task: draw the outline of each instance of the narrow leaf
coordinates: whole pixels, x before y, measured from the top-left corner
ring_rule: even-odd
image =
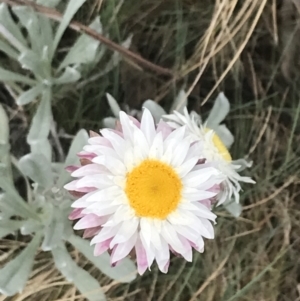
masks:
[[[230,105],[228,100],[222,91],[217,97],[215,101],[212,109],[210,113],[206,122],[208,127],[213,129],[223,121],[229,112],[230,108]]]
[[[29,218],[38,219],[37,215],[29,206],[18,193],[10,180],[6,170],[5,168],[0,168],[0,188],[6,192],[6,193],[1,195],[0,198],[0,207],[6,207],[10,210],[14,212],[14,214],[25,218]]]
[[[47,159],[43,154],[39,153],[33,154],[32,153],[24,156],[20,159],[18,165],[21,172],[32,180],[36,183],[38,183],[41,187],[46,188],[50,188],[53,184],[53,177],[51,167],[51,162],[47,160]]]
[[[68,53],[60,65],[59,70],[69,65],[73,64],[77,65],[80,64],[84,64],[94,62],[98,47],[100,43],[99,41],[87,35],[83,34],[78,39]],[[89,27],[99,33],[102,33],[102,25],[98,16],[91,24]]]
[[[32,144],[36,144],[45,139],[47,139],[50,131],[51,123],[52,119],[51,104],[51,91],[48,89],[44,91],[44,92],[35,115],[34,116],[32,120],[31,126],[27,138],[27,143],[31,145]]]
[[[234,202],[236,201],[230,200],[226,202],[223,205],[228,212],[235,217],[236,217],[236,218],[240,216],[242,211],[242,207],[241,204]]]
[[[64,32],[75,14],[78,10],[83,4],[86,0],[70,0],[68,4],[62,20],[61,21],[54,38],[52,54],[54,54]]]
[[[29,35],[31,48],[35,52],[39,54],[41,54],[42,50],[41,38],[40,31],[40,24],[38,15],[37,15],[31,7],[23,6],[17,6],[12,8],[13,12],[16,14],[19,19],[21,23],[27,30]]]
[[[174,110],[178,111],[179,113],[183,113],[184,108],[187,107],[187,97],[186,92],[182,89],[181,89],[176,97],[173,102],[170,111],[170,113],[173,113]]]
[[[3,51],[5,54],[14,59],[17,60],[18,56],[19,55],[17,51],[8,44],[5,42],[1,40],[0,41],[0,51]]]
[[[2,105],[0,103],[0,144],[8,144],[9,142],[9,121],[6,113]]]
[[[31,102],[37,98],[37,96],[41,94],[43,89],[43,86],[40,84],[38,84],[38,85],[24,92],[18,97],[16,101],[17,105],[25,105]]]
[[[121,110],[117,102],[113,96],[112,96],[108,93],[106,93],[107,100],[112,112],[116,118],[119,118],[119,114]]]
[[[152,100],[147,100],[143,103],[142,107],[145,108],[147,108],[151,113],[155,121],[155,123],[158,123],[163,115],[166,114],[165,110],[158,104]]]
[[[126,283],[130,282],[136,278],[136,273],[137,273],[135,264],[128,258],[124,258],[116,267],[111,267],[110,262],[110,257],[107,252],[99,256],[95,257],[93,253],[93,247],[91,247],[88,241],[81,238],[75,235],[72,235],[69,240],[70,243],[88,259],[100,270],[109,277],[114,280],[121,282]]]
[[[29,70],[31,70],[37,78],[48,78],[49,74],[47,72],[46,62],[42,60],[42,56],[37,55],[36,53],[31,50],[26,50],[28,51],[23,51],[19,57],[18,60],[23,68]]]
[[[72,259],[68,253],[64,245],[62,244],[51,252],[53,255],[55,264],[57,268],[66,278],[66,279],[74,284],[80,292],[82,294],[90,301],[105,301],[106,299],[104,294],[97,280],[91,276],[88,272],[79,267]]]
[[[0,6],[0,17],[1,23],[13,37],[14,37],[21,43],[25,46],[27,44],[25,39],[22,34],[20,29],[16,23],[13,20],[10,13],[8,8],[6,4],[5,3],[1,3]]]
[[[76,135],[73,140],[68,153],[64,166],[65,167],[72,165],[74,165],[79,164],[79,160],[77,155],[83,148],[85,144],[86,146],[88,139],[88,133],[83,129],[76,134]],[[62,170],[62,173],[60,175],[58,182],[58,187],[62,187],[70,178],[68,171]]]
[[[1,220],[0,218],[0,238],[2,238],[9,234],[13,233],[14,232],[20,228],[23,223],[22,221],[11,220],[9,219]]]
[[[14,294],[22,292],[30,275],[33,265],[36,252],[40,243],[41,235],[37,234],[23,251],[14,259],[8,263],[5,267],[0,270],[0,292],[5,295],[10,296],[14,295]]]
[[[34,154],[43,154],[50,163],[52,159],[52,147],[48,139],[46,138],[43,139],[40,139],[39,141],[30,144],[31,153]]]
[[[81,76],[81,74],[74,68],[70,67],[66,67],[62,75],[58,78],[54,79],[54,83],[59,85],[60,84],[66,84],[75,82],[79,80]]]
[[[0,81],[5,82],[19,82],[27,84],[32,86],[36,84],[36,81],[27,77],[11,71],[9,71],[5,69],[0,67]]]

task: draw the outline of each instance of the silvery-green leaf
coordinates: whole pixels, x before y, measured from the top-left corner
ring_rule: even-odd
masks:
[[[40,153],[44,155],[47,159],[50,162],[52,159],[52,147],[48,139],[46,138],[44,138],[30,144],[30,149],[32,154],[36,154]]]
[[[53,43],[53,33],[51,21],[48,17],[40,15],[39,16],[39,21],[41,33],[41,37],[40,37],[42,42],[41,45],[43,45],[47,47],[47,49],[52,49]],[[49,53],[48,51],[48,55],[50,55]],[[50,59],[49,56],[48,59]],[[50,0],[46,0],[48,1]]]
[[[37,232],[41,229],[41,223],[36,220],[30,219],[29,219],[22,223],[20,230],[20,231],[22,235],[28,235]]]
[[[10,200],[9,195],[8,197],[6,193],[0,193],[0,211],[7,217],[5,218],[9,218],[16,215],[16,213],[14,209],[10,204]]]
[[[75,136],[69,149],[69,151],[65,161],[64,167],[68,167],[67,166],[79,164],[79,160],[76,153],[80,152],[87,143],[89,137],[87,132],[83,129],[81,129]],[[70,177],[68,172],[64,170],[62,170],[58,182],[58,187],[62,187],[69,179]]]
[[[54,79],[53,83],[58,85],[62,84],[66,84],[75,82],[79,80],[81,76],[81,74],[74,68],[70,67],[66,67],[63,73],[60,77]]]
[[[38,85],[24,92],[20,95],[19,96],[16,101],[17,105],[25,105],[29,103],[37,98],[37,96],[41,94],[43,90],[43,86],[42,84],[38,84]]]
[[[142,107],[144,107],[148,109],[151,113],[155,121],[155,123],[158,123],[162,117],[162,116],[166,114],[165,110],[158,104],[152,100],[147,100],[143,103]]]
[[[27,138],[27,143],[31,145],[32,144],[36,144],[47,139],[50,131],[52,119],[51,104],[51,90],[47,89],[43,91],[43,93],[42,98],[40,102],[37,110],[32,120],[31,126]]]
[[[54,54],[64,32],[68,26],[73,17],[78,10],[83,4],[87,0],[70,0],[64,13],[63,18],[60,22],[60,24],[55,35],[53,44],[53,48],[52,53]]]
[[[8,144],[9,142],[9,123],[7,115],[2,105],[0,103],[0,144]]]
[[[31,48],[35,52],[40,54],[42,50],[41,40],[40,29],[40,25],[39,19],[37,14],[31,7],[25,6],[14,6],[16,7],[12,7],[13,12],[16,14],[19,19],[21,23],[27,30],[29,35]]]
[[[0,238],[2,238],[9,234],[13,233],[14,232],[20,228],[23,222],[21,221],[7,219],[3,220],[0,219]]]
[[[232,200],[229,200],[225,202],[224,201],[223,205],[228,212],[236,218],[240,216],[242,211],[242,206],[238,203]]]
[[[5,42],[1,40],[0,41],[0,51],[3,51],[5,54],[14,59],[17,60],[18,56],[19,55],[17,51],[8,44]]]
[[[110,257],[107,252],[99,256],[95,257],[93,253],[93,248],[88,241],[81,238],[75,235],[73,235],[69,238],[69,242],[88,259],[99,269],[105,274],[112,279],[116,280],[120,282],[126,283],[130,282],[136,278],[137,271],[135,265],[129,258],[125,258],[115,267],[111,267],[110,262]]]
[[[64,245],[62,243],[60,246],[52,250],[54,261],[57,268],[66,278],[66,279],[74,284],[80,292],[82,294],[90,301],[105,301],[106,299],[104,294],[97,280],[91,276],[88,272],[79,267],[72,259],[68,253]]]
[[[51,7],[51,8],[55,7],[59,4],[61,0],[37,0],[37,4],[39,4],[47,7]]]
[[[121,110],[117,102],[113,96],[112,96],[108,93],[106,93],[106,98],[107,96],[108,103],[112,111],[112,112],[116,118],[119,118],[119,114]]]
[[[45,62],[42,61],[41,56],[37,55],[37,54],[30,50],[26,50],[28,51],[23,51],[18,58],[18,60],[20,63],[23,69],[31,70],[35,75],[37,78],[42,79],[47,78],[48,75],[46,70]]]
[[[5,3],[1,3],[0,6],[0,16],[1,24],[6,28],[8,32],[10,32],[13,37],[14,37],[21,43],[25,46],[27,44],[25,39],[22,34],[20,29],[16,23],[15,23],[11,17],[11,15],[7,6]]]
[[[218,126],[214,129],[216,133],[222,141],[224,145],[228,148],[230,148],[234,141],[234,137],[227,127],[223,124]]]
[[[107,71],[109,71],[114,67],[118,65],[121,59],[121,56],[119,52],[115,51],[112,57],[112,58],[111,62],[108,63],[106,67]],[[130,35],[126,40],[121,43],[122,46],[127,49],[130,47],[132,40],[133,35]]]
[[[18,166],[22,173],[31,179],[36,183],[38,183],[41,187],[48,188],[52,186],[53,186],[53,177],[51,167],[51,162],[47,160],[47,159],[43,154],[39,153],[31,153],[22,157],[19,161]]]
[[[74,64],[76,65],[94,62],[98,47],[100,43],[99,41],[87,35],[82,34],[71,48],[66,56],[60,65],[59,70],[69,65]],[[98,16],[91,24],[89,27],[99,33],[102,33],[102,25]]]
[[[102,120],[102,124],[104,128],[109,128],[113,129],[115,128],[117,119],[113,117],[107,117]]]
[[[230,105],[228,100],[225,96],[223,92],[220,92],[214,103],[213,107],[210,113],[206,122],[208,128],[214,129],[215,128],[223,121],[229,112],[230,108]]]
[[[19,82],[27,84],[32,86],[36,84],[36,81],[30,78],[19,74],[11,71],[5,70],[5,69],[0,67],[0,81],[3,82]]]
[[[9,208],[9,210],[13,211],[15,214],[25,218],[31,218],[38,219],[37,215],[22,198],[18,193],[13,185],[12,181],[9,179],[9,175],[7,174],[7,170],[4,168],[0,168],[0,188],[4,190],[6,194],[2,194],[0,197],[0,208],[5,207]]]
[[[44,233],[44,239],[41,247],[43,251],[49,251],[55,249],[63,239],[63,221],[62,216],[59,211],[55,208],[54,208],[52,212],[52,214],[51,219],[49,224],[45,226]]]
[[[186,92],[182,89],[181,89],[176,97],[173,102],[170,111],[170,113],[173,113],[174,109],[175,110],[182,114],[185,107],[187,107],[187,97]]]
[[[11,296],[17,293],[22,292],[30,275],[33,266],[35,255],[37,251],[40,242],[41,236],[40,234],[37,234],[23,251],[15,258],[4,266],[0,271],[0,292],[4,295]]]

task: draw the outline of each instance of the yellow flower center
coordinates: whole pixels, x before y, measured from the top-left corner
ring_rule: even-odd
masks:
[[[157,160],[147,159],[129,173],[127,175],[125,191],[131,206],[139,217],[149,217],[153,218],[164,219],[177,208],[181,198],[182,183],[178,175],[172,167],[164,163]]]
[[[212,137],[212,141],[214,145],[217,149],[219,153],[225,161],[230,162],[232,161],[232,158],[228,150],[221,140],[218,135],[214,132],[213,136]],[[208,128],[207,128],[205,128],[205,132],[207,133],[208,132],[212,130]]]

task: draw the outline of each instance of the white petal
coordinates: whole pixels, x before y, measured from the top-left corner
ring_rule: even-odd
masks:
[[[76,230],[80,230],[84,229],[91,228],[99,226],[103,223],[103,219],[93,214],[90,214],[83,217],[75,224],[73,228]]]
[[[168,266],[170,258],[170,253],[168,245],[163,239],[161,245],[159,249],[155,251],[155,258],[159,268],[161,272],[166,273],[168,269]]]
[[[155,120],[155,123],[158,123],[162,117],[162,115],[166,114],[166,113],[162,107],[158,104],[152,100],[147,100],[143,103],[142,107],[145,108],[147,108],[151,113]]]
[[[113,251],[111,257],[111,263],[114,263],[121,260],[128,255],[135,245],[137,238],[136,232],[135,234],[130,237],[126,242],[117,245],[117,246]]]
[[[132,121],[131,121],[126,113],[121,111],[119,115],[120,117],[120,121],[122,128],[122,130],[124,137],[125,140],[133,141],[133,130],[135,126],[134,125]]]
[[[175,169],[181,178],[185,176],[191,171],[198,161],[199,157],[192,157],[186,161],[180,166],[179,166]]]
[[[158,159],[160,159],[163,155],[163,137],[161,132],[157,133],[150,148],[149,153],[149,158]]]
[[[161,234],[166,241],[176,252],[181,253],[183,250],[183,246],[179,239],[178,238],[177,234],[173,227],[169,222],[165,221],[162,225],[162,229]]]
[[[193,171],[186,175],[182,180],[185,185],[189,187],[195,187],[205,182],[210,178],[216,176],[217,176],[221,173],[218,170],[212,167],[209,167],[201,169],[194,171]]]
[[[102,228],[98,234],[91,240],[91,245],[102,242],[115,236],[118,231],[120,226],[116,226],[118,227],[110,227]]]
[[[73,177],[81,177],[87,175],[92,175],[102,173],[107,173],[107,169],[103,166],[102,166],[95,164],[87,164],[74,171],[71,175]]]
[[[76,183],[77,188],[86,187],[93,187],[101,189],[101,188],[105,188],[113,184],[110,178],[106,175],[100,174],[96,174],[98,175],[85,176],[82,178],[78,180],[77,185]]]
[[[143,112],[142,118],[141,121],[141,126],[140,128],[141,130],[144,134],[147,140],[149,145],[151,145],[156,133],[156,131],[153,117],[150,112],[146,107]]]
[[[117,175],[125,175],[127,171],[126,170],[125,166],[122,161],[110,156],[98,156],[93,159],[92,162],[100,164],[105,166],[112,174]]]
[[[133,220],[123,222],[118,232],[114,237],[110,244],[110,248],[112,249],[116,244],[124,243],[135,233],[136,233],[139,222],[137,218],[131,219]]]
[[[124,151],[126,148],[126,144],[124,139],[117,134],[112,131],[106,130],[107,129],[103,129],[102,131],[101,129],[101,134],[110,142],[118,156],[122,159],[124,156]]]

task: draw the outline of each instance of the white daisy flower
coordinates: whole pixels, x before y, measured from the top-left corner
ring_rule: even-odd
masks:
[[[242,170],[246,167],[250,167],[252,163],[249,163],[245,160],[241,159],[233,161],[228,149],[234,141],[233,135],[230,132],[225,125],[220,125],[220,123],[226,116],[229,110],[229,102],[222,92],[220,93],[210,114],[206,122],[202,125],[200,116],[194,112],[189,113],[185,107],[183,115],[175,110],[173,114],[163,116],[168,120],[168,124],[174,128],[178,128],[185,125],[189,131],[190,142],[199,141],[204,141],[202,157],[206,159],[206,162],[219,169],[224,174],[225,178],[220,192],[217,197],[219,205],[225,202],[229,202],[233,196],[235,202],[239,203],[240,193],[241,189],[240,182],[255,183],[250,177],[241,176],[238,172]]]
[[[214,188],[220,184],[224,179],[220,172],[209,164],[203,163],[199,159],[203,158],[202,145],[201,141],[191,144],[184,126],[173,131],[163,120],[156,126],[149,110],[145,109],[140,122],[124,113],[120,112],[119,130],[104,129],[100,131],[101,135],[89,139],[89,145],[85,146],[83,152],[79,154],[85,165],[75,170],[71,168],[73,176],[79,178],[64,186],[74,194],[82,196],[72,204],[73,209],[70,219],[81,219],[75,224],[74,229],[85,229],[85,236],[93,237],[91,244],[95,245],[94,256],[102,254],[105,250],[111,250],[111,264],[115,264],[127,256],[134,248],[136,255],[139,274],[143,274],[152,264],[155,259],[161,272],[167,272],[170,258],[170,251],[183,257],[188,261],[192,261],[192,247],[202,253],[204,248],[204,238],[214,239],[214,230],[212,224],[216,217],[211,211],[210,199],[215,197],[217,193]]]

